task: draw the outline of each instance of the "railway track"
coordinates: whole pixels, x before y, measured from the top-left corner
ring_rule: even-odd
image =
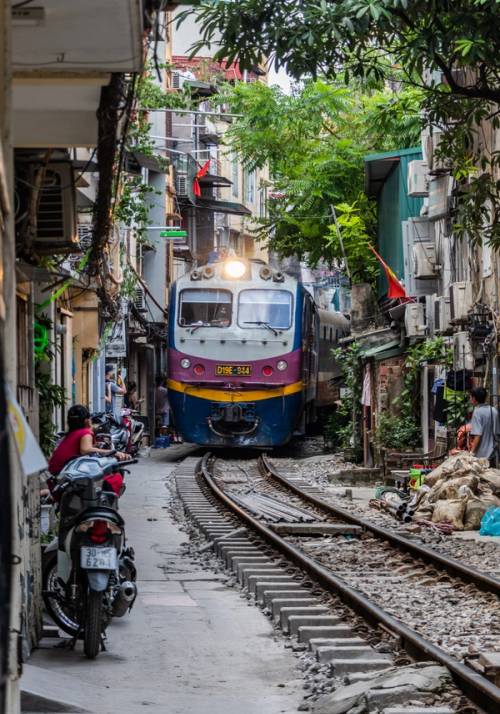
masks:
[[[498,620],[499,580],[359,518],[322,500],[317,490],[299,478],[279,473],[266,455],[249,462],[222,461],[207,453],[198,465],[195,480],[193,462],[177,475],[177,487],[187,513],[204,533],[217,552],[256,599],[269,608],[286,633],[308,643],[320,661],[329,661],[336,673],[385,669],[393,664],[393,659],[385,654],[372,650],[366,638],[361,638],[341,619],[338,599],[380,632],[390,633],[394,642],[414,659],[437,662],[447,668],[460,690],[485,712],[500,712],[500,689],[493,680],[499,674],[487,666],[491,651],[500,651],[500,632]],[[462,617],[464,612],[474,612],[474,619],[467,628]],[[453,612],[458,620],[458,630],[453,624]],[[424,610],[427,617],[415,617]]]

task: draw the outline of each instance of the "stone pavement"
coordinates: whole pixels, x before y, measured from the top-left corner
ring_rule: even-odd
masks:
[[[101,653],[96,661],[87,661],[79,644],[74,652],[56,648],[56,641],[45,639],[29,661],[21,681],[22,687],[50,700],[59,700],[75,705],[52,708],[25,698],[25,712],[86,711],[96,714],[228,714],[272,714],[296,712],[301,699],[294,656],[276,640],[270,622],[235,591],[224,586],[217,575],[200,569],[182,557],[180,545],[186,538],[169,517],[166,483],[175,466],[175,461],[190,452],[190,446],[174,446],[166,450],[151,451],[152,457],[140,459],[127,481],[127,490],[122,499],[121,510],[126,522],[129,541],[136,551],[140,595],[131,614],[113,622],[108,631],[107,652]]]

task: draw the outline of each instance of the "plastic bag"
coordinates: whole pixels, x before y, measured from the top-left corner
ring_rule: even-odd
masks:
[[[500,536],[500,507],[494,507],[496,508],[489,509],[484,515],[481,521],[480,535],[495,536]]]

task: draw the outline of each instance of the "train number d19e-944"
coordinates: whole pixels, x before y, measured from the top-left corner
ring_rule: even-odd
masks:
[[[287,443],[295,433],[303,432],[316,395],[318,367],[319,316],[311,296],[295,278],[273,269],[264,262],[235,258],[193,269],[172,285],[168,341],[169,400],[175,424],[185,440],[201,445],[241,447],[272,447]]]

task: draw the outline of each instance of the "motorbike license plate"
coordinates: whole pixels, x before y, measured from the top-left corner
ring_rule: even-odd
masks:
[[[217,364],[215,370],[216,376],[251,376],[251,365],[233,365]]]
[[[81,547],[81,566],[83,569],[100,570],[113,570],[116,568],[117,556],[117,550],[113,547]]]

